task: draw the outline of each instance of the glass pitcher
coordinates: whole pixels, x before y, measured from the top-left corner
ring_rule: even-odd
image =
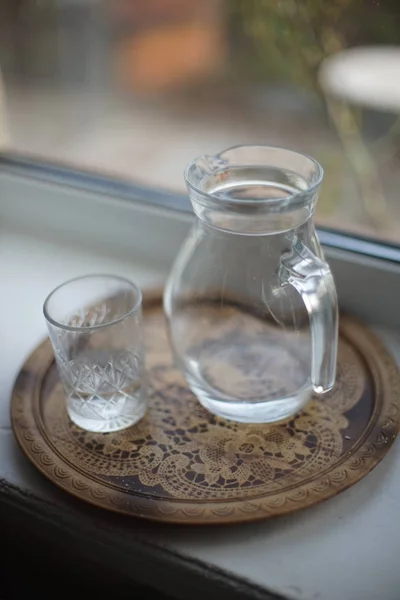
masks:
[[[164,306],[169,324],[171,341],[177,361],[191,389],[205,408],[219,416],[241,422],[272,422],[287,418],[303,407],[314,391],[318,394],[330,391],[335,381],[338,329],[337,298],[332,274],[325,260],[312,221],[323,173],[321,166],[311,157],[283,148],[263,146],[237,146],[214,156],[201,156],[190,163],[184,174],[196,218],[192,231],[178,255],[165,289]]]

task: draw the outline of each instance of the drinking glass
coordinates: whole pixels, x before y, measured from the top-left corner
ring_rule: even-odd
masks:
[[[110,275],[88,275],[67,281],[51,292],[45,301],[43,309],[60,376],[66,395],[66,406],[69,417],[78,426],[89,431],[100,432],[118,431],[134,424],[144,415],[146,408],[144,377],[144,357],[142,333],[141,292],[132,282],[121,277]]]
[[[205,408],[220,416],[242,422],[270,422],[288,418],[302,408],[314,392],[320,394],[331,390],[335,380],[338,332],[338,311],[335,284],[317,237],[312,220],[324,171],[314,158],[288,149],[264,146],[237,146],[214,156],[206,155],[193,160],[186,169],[185,178],[196,218],[191,232],[176,260],[165,290],[164,303],[170,329],[170,337],[177,361],[194,393]]]

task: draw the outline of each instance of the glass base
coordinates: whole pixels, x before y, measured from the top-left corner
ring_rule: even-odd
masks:
[[[132,397],[124,398],[123,410],[119,410],[118,404],[111,410],[109,398],[106,402],[97,396],[95,404],[97,410],[95,415],[93,408],[85,411],[81,403],[79,407],[77,411],[77,399],[70,396],[67,401],[67,412],[69,417],[74,424],[87,431],[107,433],[119,431],[127,428],[137,423],[144,415],[146,411],[146,403],[145,399],[141,397],[137,398]]]
[[[222,418],[238,422],[247,423],[271,423],[287,419],[301,410],[311,398],[312,390],[309,388],[301,390],[295,395],[277,399],[269,400],[251,401],[237,400],[231,401],[218,399],[211,396],[197,385],[193,385],[189,382],[192,391],[197,397],[202,406],[212,413]]]

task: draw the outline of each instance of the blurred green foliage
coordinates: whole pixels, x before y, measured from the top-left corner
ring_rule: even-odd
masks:
[[[358,45],[400,45],[400,0],[231,0],[230,7],[234,72],[241,80],[290,83],[301,88],[310,90],[319,96],[326,109],[343,151],[341,159],[345,158],[359,189],[365,212],[372,226],[378,230],[387,228],[389,220],[386,200],[379,171],[372,156],[370,146],[363,138],[361,113],[356,106],[324,96],[318,85],[317,72],[324,58],[341,51]],[[326,160],[329,189],[325,196],[330,202],[325,207],[328,214],[343,195],[336,187],[344,167],[330,155]]]
[[[382,44],[400,44],[400,0],[232,0],[229,4],[232,36],[235,41],[233,45],[235,70],[242,77],[259,80],[289,80],[294,83],[314,87],[316,72],[322,60],[327,56],[343,49],[359,45]]]

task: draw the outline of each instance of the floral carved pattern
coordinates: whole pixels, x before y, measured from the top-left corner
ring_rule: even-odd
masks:
[[[384,456],[397,433],[400,419],[400,380],[397,366],[378,340],[361,325],[347,318],[342,319],[337,382],[333,391],[322,399],[314,398],[301,413],[285,423],[270,425],[247,425],[226,421],[210,414],[201,407],[172,363],[161,307],[156,303],[147,307],[145,319],[149,376],[149,411],[142,421],[133,427],[117,433],[100,434],[83,431],[69,422],[64,406],[63,395],[52,360],[50,344],[46,341],[34,352],[18,378],[12,401],[13,427],[20,445],[31,460],[47,477],[72,494],[105,508],[158,520],[193,523],[231,522],[260,519],[301,509],[333,496],[358,481]]]

